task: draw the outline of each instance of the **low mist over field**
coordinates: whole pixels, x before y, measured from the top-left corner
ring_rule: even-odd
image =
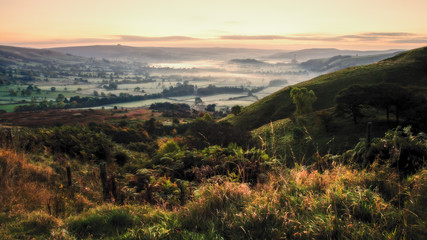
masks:
[[[110,104],[100,101],[87,105],[74,105],[78,107],[140,107],[163,101],[195,105],[195,97],[200,97],[204,105],[215,104],[218,109],[239,105],[246,106],[286,86],[308,80],[321,74],[352,66],[375,62],[397,54],[399,50],[377,51],[346,51],[334,49],[309,49],[298,51],[247,49],[209,48],[140,48],[117,45],[108,46],[67,47],[44,50],[0,46],[0,58],[3,62],[3,81],[6,85],[0,87],[2,108],[9,112],[15,107],[30,102],[34,103],[68,101],[75,96],[99,99],[115,96],[136,96],[133,101],[129,98],[116,101]]]

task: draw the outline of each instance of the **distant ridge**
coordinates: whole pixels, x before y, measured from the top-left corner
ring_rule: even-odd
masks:
[[[396,52],[382,54],[370,55],[353,56],[347,55],[340,55],[329,58],[316,59],[312,59],[301,63],[300,65],[304,68],[310,71],[317,72],[321,72],[326,73],[340,70],[345,68],[363,65],[374,63],[394,56],[400,53],[401,51]]]
[[[393,49],[388,50],[370,51],[346,50],[341,50],[333,48],[313,48],[309,49],[304,49],[296,51],[276,53],[266,57],[266,58],[271,59],[292,59],[296,58],[296,60],[300,62],[302,61],[306,61],[310,59],[329,58],[340,55],[359,56],[363,56],[372,55],[392,53],[404,51],[405,50]]]
[[[129,60],[147,62],[182,61],[190,61],[211,59],[214,60],[228,60],[230,59],[250,56],[257,57],[275,53],[280,50],[247,49],[245,48],[188,48],[166,47],[134,47],[119,45],[95,45],[93,46],[67,47],[55,48],[49,49],[60,52],[67,53],[78,56],[110,59],[123,60]]]
[[[73,63],[83,59],[82,57],[78,57],[47,49],[22,48],[21,47],[5,46],[0,45],[0,64],[13,64],[27,62],[31,61],[36,62],[43,64],[58,63]]]
[[[70,47],[50,48],[50,50],[84,57],[103,58],[114,60],[128,60],[144,62],[186,61],[207,60],[217,60],[228,61],[232,59],[245,59],[249,58],[253,59],[274,60],[282,60],[292,59],[296,56],[298,61],[305,61],[309,59],[333,57],[339,55],[350,55],[354,56],[358,55],[362,56],[369,55],[382,54],[395,52],[400,50],[370,51],[340,50],[329,48],[323,48],[305,49],[291,52],[280,50],[250,49],[246,48],[190,48],[164,47],[135,47],[120,45],[95,45],[91,46],[80,46]]]

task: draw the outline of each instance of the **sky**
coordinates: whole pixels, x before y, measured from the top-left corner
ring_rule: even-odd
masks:
[[[342,49],[379,50],[386,49],[411,49],[427,45],[427,0],[296,0],[143,0],[0,0],[0,45],[40,48],[93,45],[113,45],[118,44],[134,46],[193,47],[238,47],[268,49],[294,49],[331,47]]]

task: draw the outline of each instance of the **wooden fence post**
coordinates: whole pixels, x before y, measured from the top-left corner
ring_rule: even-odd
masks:
[[[117,202],[118,201],[117,190],[115,178],[115,176],[113,173],[110,177],[111,188],[111,192],[113,196],[115,202]]]
[[[372,122],[368,122],[367,125],[366,141],[368,147],[370,146],[371,142],[371,136],[372,126]]]
[[[71,170],[70,166],[68,166],[66,167],[67,175],[67,179],[68,187],[70,188],[72,185],[72,179]]]
[[[104,201],[107,201],[109,197],[109,193],[108,189],[107,178],[106,167],[104,162],[103,162],[99,164],[100,170],[100,176],[102,184],[103,193],[103,197]]]

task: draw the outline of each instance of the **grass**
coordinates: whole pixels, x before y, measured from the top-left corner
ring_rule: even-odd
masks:
[[[119,235],[134,225],[136,219],[130,212],[123,208],[116,207],[112,207],[104,206],[105,207],[98,208],[78,216],[71,218],[68,222],[68,231],[73,235],[79,238],[85,238],[90,236],[96,238],[101,238],[107,236]]]
[[[372,122],[373,126],[371,134],[372,137],[381,137],[393,123],[388,124],[385,120],[380,120],[383,116],[381,113],[371,112],[358,125],[354,125],[351,119],[347,118],[334,116],[333,108],[325,110],[319,111],[295,117],[282,119],[271,122],[264,125],[251,131],[252,136],[258,141],[259,146],[267,151],[269,155],[277,158],[284,162],[291,163],[290,166],[295,162],[301,164],[313,164],[313,156],[317,151],[320,155],[333,154],[339,154],[352,148],[362,138],[366,138],[366,122]]]
[[[4,239],[45,239],[50,238],[63,239],[296,239],[419,239],[426,236],[427,210],[425,205],[427,186],[427,171],[424,167],[416,173],[400,180],[397,170],[376,162],[366,169],[359,170],[338,162],[344,162],[337,159],[329,164],[327,168],[321,172],[310,166],[297,165],[291,168],[280,167],[267,173],[265,182],[250,186],[245,183],[231,182],[229,178],[216,178],[195,186],[192,196],[186,205],[169,208],[135,203],[121,206],[104,203],[98,203],[79,213],[70,203],[83,197],[84,192],[74,195],[64,195],[72,199],[65,201],[65,206],[70,207],[69,214],[56,216],[50,214],[39,204],[45,201],[31,195],[24,196],[33,202],[33,207],[25,206],[24,211],[4,212],[0,215],[0,237]],[[46,172],[25,160],[28,156],[2,151],[2,159],[10,159],[22,165],[17,172],[32,172],[32,179],[38,182],[46,182]],[[39,185],[30,193],[35,194],[45,187],[53,192],[53,187]],[[18,202],[3,202],[2,206],[24,206]],[[8,176],[7,181],[9,186],[13,179]]]
[[[51,168],[38,166],[28,163],[23,154],[18,154],[11,151],[0,149],[0,161],[1,177],[0,182],[1,186],[0,191],[0,210],[3,212],[9,212],[18,213],[24,211],[29,211],[39,209],[43,207],[53,195],[53,193],[50,188],[52,181],[56,175]]]
[[[8,218],[6,222],[3,222],[0,228],[0,237],[3,239],[46,239],[51,237],[51,233],[55,228],[59,227],[59,221],[54,217],[42,211],[35,211],[24,214]]]

